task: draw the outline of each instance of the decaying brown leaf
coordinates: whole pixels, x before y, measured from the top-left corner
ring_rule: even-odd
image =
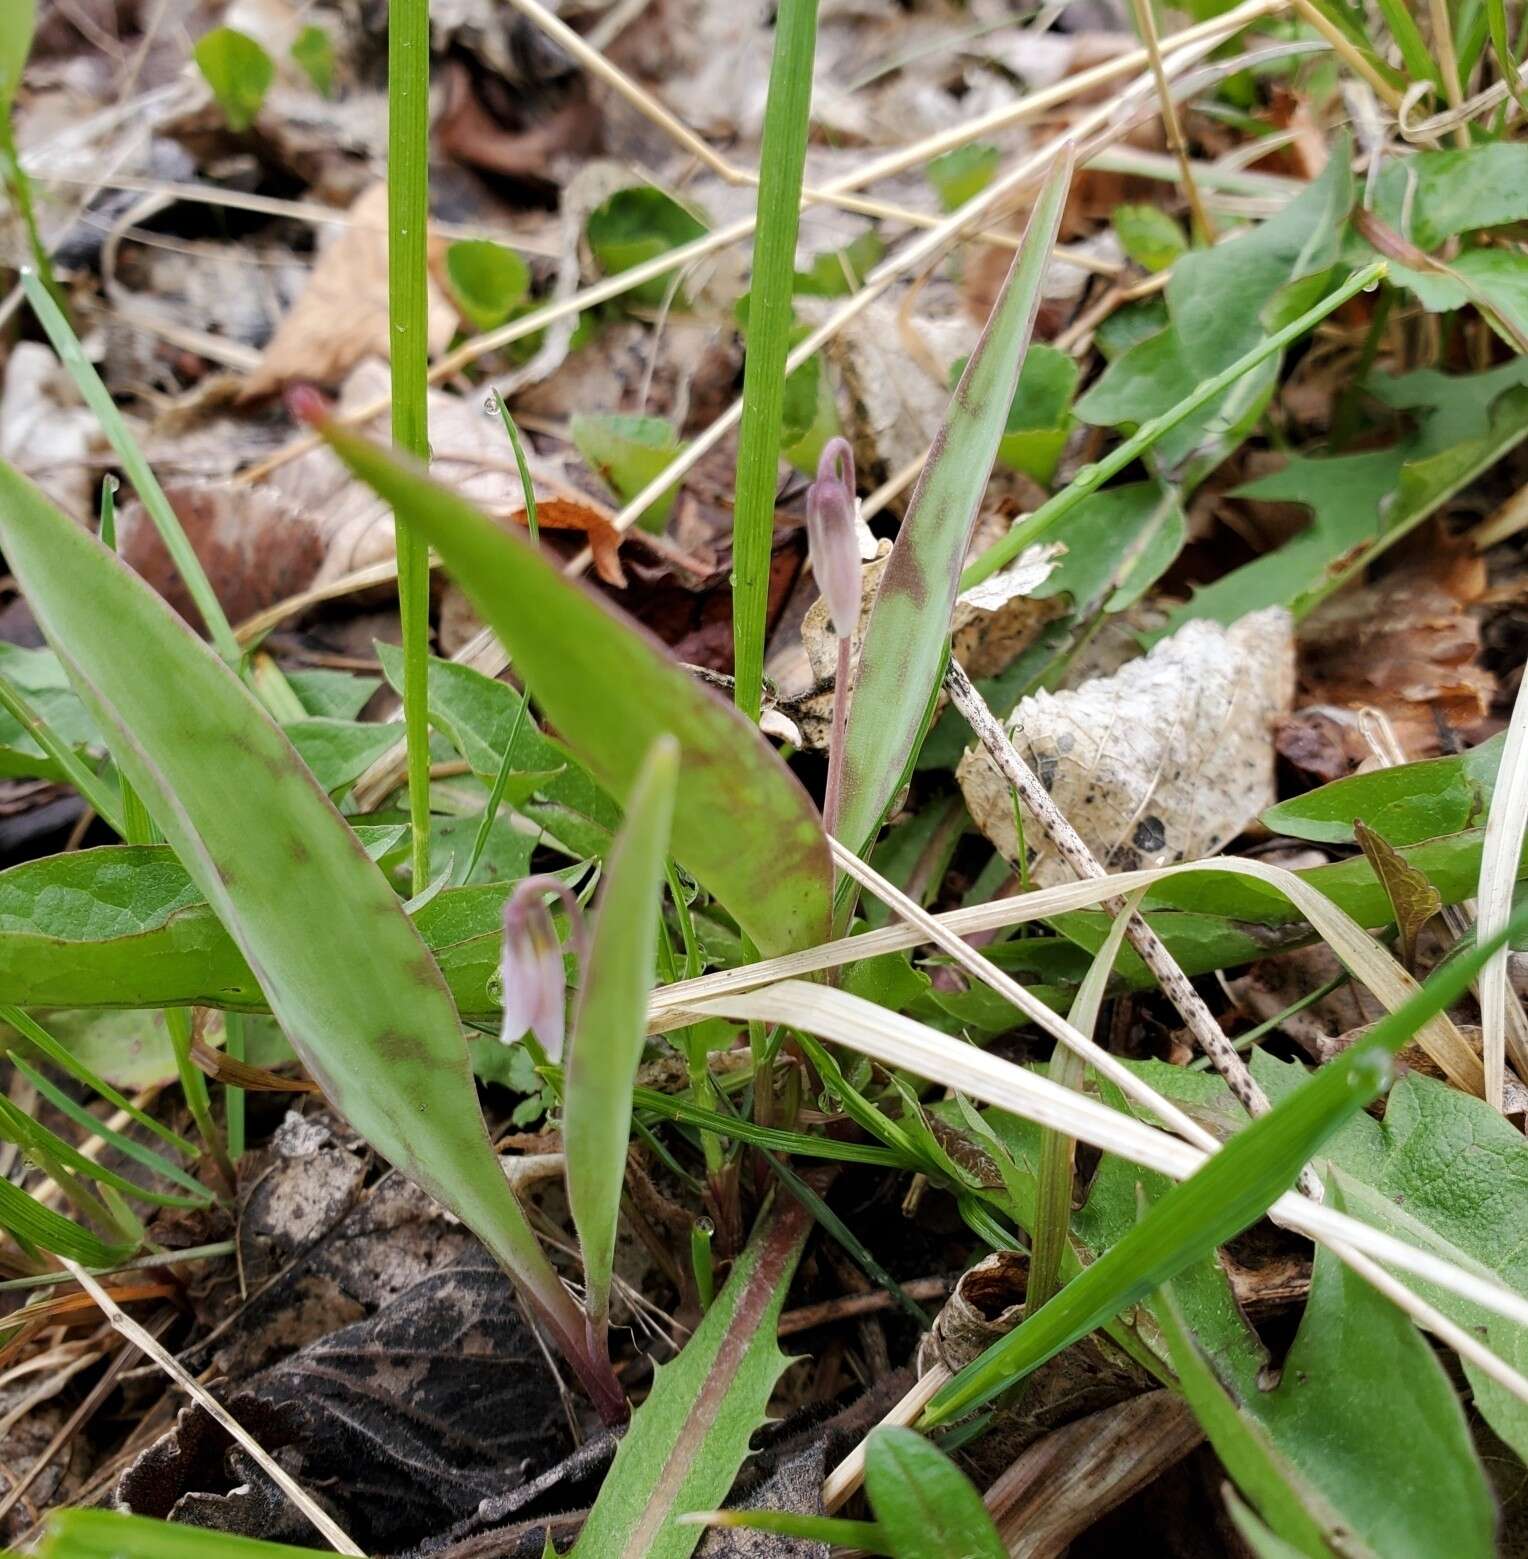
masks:
[[[361,195],[350,208],[351,223],[322,251],[300,298],[278,328],[244,387],[240,398],[247,401],[266,396],[297,380],[331,386],[341,381],[364,357],[389,355],[387,185],[375,184]],[[427,331],[431,354],[444,349],[458,322],[455,308],[433,278],[427,281]],[[444,246],[433,244],[438,257]]]
[[[1191,622],[1113,675],[1058,694],[1040,693],[1021,702],[1008,723],[1014,744],[1098,859],[1114,871],[1212,855],[1273,800],[1273,721],[1288,705],[1294,681],[1292,624],[1287,611],[1270,609],[1249,615],[1230,628],[1206,621]],[[1019,843],[1010,791],[983,749],[971,749],[956,773],[973,820],[1009,860],[1017,860]],[[1033,818],[1025,819],[1031,877],[1042,886],[1069,879],[1070,873]]]
[[[1442,907],[1442,896],[1422,871],[1403,857],[1390,843],[1371,829],[1360,819],[1355,818],[1353,826],[1355,837],[1389,898],[1400,935],[1401,961],[1409,969],[1414,969],[1418,936],[1422,928]]]
[[[1338,778],[1372,755],[1351,711],[1373,706],[1387,717],[1408,760],[1432,756],[1478,740],[1497,682],[1480,663],[1481,627],[1471,608],[1486,592],[1486,566],[1481,556],[1430,536],[1399,565],[1373,583],[1351,586],[1317,608],[1299,625],[1300,687],[1296,710],[1279,725],[1278,746],[1281,755],[1322,780]]]

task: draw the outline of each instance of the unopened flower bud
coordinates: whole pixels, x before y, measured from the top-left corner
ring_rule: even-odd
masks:
[[[827,443],[820,458],[817,477],[808,489],[806,500],[807,530],[811,563],[837,637],[850,638],[857,626],[861,602],[861,570],[855,523],[856,511],[855,473],[852,452],[847,441],[840,436]]]
[[[559,1061],[564,1047],[566,986],[563,945],[559,942],[545,895],[550,891],[561,897],[567,909],[575,940],[581,930],[582,916],[576,899],[566,885],[550,876],[531,876],[519,882],[504,907],[501,970],[503,1020],[499,1039],[505,1044],[518,1043],[527,1031],[535,1035],[550,1060]]]

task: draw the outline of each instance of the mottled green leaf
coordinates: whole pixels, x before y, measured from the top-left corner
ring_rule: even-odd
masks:
[[[259,982],[279,1022],[330,1101],[380,1153],[457,1213],[498,1254],[574,1359],[582,1353],[581,1322],[524,1218],[487,1139],[455,1008],[438,968],[388,883],[291,746],[235,675],[142,580],[9,467],[0,464],[0,545],[35,615],[127,778]]]
[[[1425,251],[1435,249],[1450,236],[1528,220],[1528,144],[1502,141],[1458,149],[1429,150],[1387,163],[1377,181],[1374,206],[1377,215],[1388,225]]]
[[[345,462],[435,546],[487,622],[493,627],[551,720],[612,795],[626,795],[652,742],[665,732],[678,738],[683,753],[672,851],[721,902],[764,953],[779,953],[822,941],[829,925],[830,860],[817,812],[798,783],[748,721],[693,680],[654,639],[600,598],[567,581],[549,560],[404,462],[352,435],[332,428],[326,435]]]
[[[1115,208],[1110,219],[1126,255],[1152,273],[1165,269],[1188,251],[1188,240],[1180,224],[1161,208],[1153,205],[1126,204]]]

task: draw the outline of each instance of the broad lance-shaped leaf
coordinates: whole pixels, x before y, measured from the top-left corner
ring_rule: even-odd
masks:
[[[603,1352],[619,1212],[631,1129],[632,1091],[645,1040],[647,1005],[655,976],[659,913],[679,762],[677,743],[667,736],[655,744],[628,799],[627,817],[611,851],[580,986],[572,1044],[566,1068],[563,1130],[568,1196],[584,1261],[587,1313],[596,1344]]]
[[[345,463],[433,545],[501,641],[554,726],[617,799],[626,797],[653,742],[667,733],[679,740],[681,757],[672,846],[674,855],[722,903],[763,954],[772,956],[817,944],[829,935],[831,868],[820,819],[804,790],[748,721],[697,683],[654,638],[602,599],[570,582],[539,552],[424,475],[415,465],[335,426],[324,434]]]
[[[882,580],[863,641],[843,755],[843,792],[837,834],[849,848],[859,853],[875,834],[916,753],[940,679],[961,572],[977,513],[1004,431],[1038,307],[1041,287],[1070,183],[1071,156],[1059,159],[1033,210],[1020,251],[981,338],[956,387],[947,416],[922,471]]]
[[[1307,1553],[1360,1552],[1387,1556],[1486,1556],[1495,1552],[1493,1503],[1460,1402],[1437,1356],[1406,1315],[1326,1249],[1317,1248],[1309,1302],[1274,1388],[1262,1378],[1261,1352],[1242,1320],[1218,1267],[1195,1278],[1215,1283],[1229,1330],[1214,1341],[1197,1334],[1175,1284],[1165,1286],[1153,1304],[1183,1391],[1226,1469],[1272,1529]],[[1350,1212],[1338,1187],[1329,1186],[1328,1201],[1338,1212]]]
[[[1142,1300],[1167,1281],[1254,1222],[1282,1195],[1331,1133],[1380,1095],[1391,1079],[1390,1059],[1429,1018],[1445,1009],[1465,991],[1500,939],[1450,961],[1404,1004],[1374,1025],[1367,1035],[1267,1113],[1236,1133],[1203,1167],[1173,1188],[1122,1238],[1049,1301],[965,1368],[932,1399],[919,1427],[935,1427],[992,1398],[1127,1307]],[[1514,924],[1528,922],[1528,910]]]
[[[583,1357],[582,1320],[531,1231],[486,1136],[456,1012],[439,969],[385,879],[283,735],[233,673],[142,580],[8,466],[0,462],[0,546],[44,632],[123,771],[260,984],[279,1023],[330,1100],[382,1155],[459,1215],[493,1250],[561,1341],[575,1367]]]
[[[776,1340],[776,1323],[811,1222],[800,1202],[780,1201],[763,1217],[723,1288],[677,1359],[657,1369],[653,1389],[635,1415],[571,1554],[577,1559],[687,1559],[703,1534],[700,1527],[678,1523],[677,1516],[716,1508],[726,1496],[761,1424],[774,1386],[788,1363]]]

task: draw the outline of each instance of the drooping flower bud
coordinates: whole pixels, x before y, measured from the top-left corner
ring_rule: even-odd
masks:
[[[564,1047],[566,986],[563,945],[559,942],[545,895],[551,891],[561,898],[569,915],[571,935],[576,944],[582,937],[582,914],[575,896],[566,885],[554,877],[539,874],[521,880],[506,903],[503,918],[503,944],[500,969],[503,1019],[499,1038],[503,1044],[517,1044],[527,1031],[534,1034],[551,1061],[559,1061]]]
[[[861,570],[855,523],[856,509],[855,471],[852,452],[847,440],[837,436],[826,445],[820,458],[817,476],[806,495],[807,534],[813,571],[837,636],[842,640],[851,637],[858,623],[861,601]]]

